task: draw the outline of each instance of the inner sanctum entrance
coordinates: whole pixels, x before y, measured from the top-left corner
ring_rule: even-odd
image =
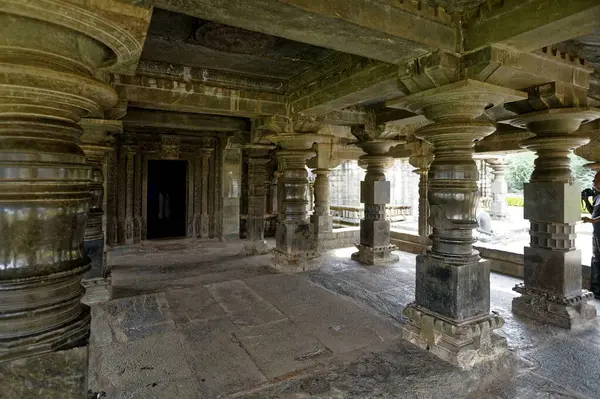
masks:
[[[148,160],[147,222],[147,239],[154,239],[186,236],[186,193],[187,171],[187,161],[175,160]]]

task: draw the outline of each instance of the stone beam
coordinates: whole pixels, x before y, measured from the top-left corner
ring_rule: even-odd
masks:
[[[423,1],[407,1],[377,2],[366,0],[337,0],[321,1],[299,0],[257,0],[233,1],[211,0],[144,0],[143,2],[158,7],[229,25],[340,51],[372,58],[391,63],[399,63],[405,60],[425,53],[434,48],[441,48],[452,52],[456,50],[458,33],[453,24],[452,19],[443,9],[429,6]],[[139,0],[126,0],[132,2],[139,2]]]
[[[286,109],[285,96],[277,94],[252,91],[223,88],[191,81],[187,82],[179,79],[163,79],[144,76],[136,76],[132,77],[114,74],[111,82],[119,94],[119,99],[128,101],[129,106],[170,111],[211,114],[244,117],[256,117],[266,115],[286,115]]]
[[[221,116],[191,113],[175,112],[141,109],[143,108],[129,108],[127,113],[122,120],[127,127],[149,127],[165,129],[182,129],[192,131],[249,131],[249,121],[245,119],[226,116]]]
[[[342,68],[311,81],[300,75],[297,80],[303,79],[302,85],[298,86],[294,79],[290,83],[290,88],[294,88],[289,93],[290,110],[294,113],[305,112],[303,113],[321,114],[377,99],[394,97],[402,94],[397,85],[398,67],[395,65],[357,57],[352,57],[351,59],[343,58]]]
[[[500,43],[527,52],[531,51],[576,37],[588,34],[600,26],[600,3],[596,0],[573,0],[569,1],[553,0],[505,0],[489,7],[490,2],[485,2],[474,12],[466,23],[465,29],[464,50],[472,51],[494,43]]]

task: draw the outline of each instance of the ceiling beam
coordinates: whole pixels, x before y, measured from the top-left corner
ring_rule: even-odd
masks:
[[[366,0],[332,0],[322,1],[300,0],[240,0],[234,1],[212,0],[145,0],[144,2],[158,7],[204,19],[305,43],[393,63],[399,63],[437,48],[452,52],[456,52],[458,32],[451,18],[443,9],[429,6],[420,1],[416,4],[412,1],[393,1],[389,3]]]
[[[470,20],[466,22],[465,31],[464,50],[471,51],[496,43],[503,44],[527,52],[535,50],[576,37],[585,35],[600,27],[600,2],[596,0],[505,0],[490,7],[487,2],[480,6],[472,16]]]
[[[165,129],[183,129],[193,131],[249,131],[250,127],[250,123],[247,119],[224,116],[210,115],[193,113],[173,112],[155,110],[151,110],[129,107],[126,114],[121,121],[128,127],[149,127]]]

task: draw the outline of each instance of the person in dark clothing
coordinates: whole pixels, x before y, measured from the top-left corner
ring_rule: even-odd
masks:
[[[593,204],[591,204],[587,195],[581,197],[588,211],[591,215],[591,217],[583,217],[582,219],[584,223],[593,223],[593,236],[592,240],[593,250],[593,255],[591,265],[591,291],[598,297],[600,297],[600,172],[597,172],[594,177],[593,184],[594,191]]]

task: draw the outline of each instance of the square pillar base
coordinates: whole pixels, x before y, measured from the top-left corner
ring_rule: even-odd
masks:
[[[310,261],[320,255],[315,251],[288,253],[281,252],[276,249],[273,250],[274,257],[271,266],[276,270],[283,273],[298,273],[317,269],[318,265],[314,262]]]
[[[111,298],[111,276],[105,278],[101,277],[92,278],[88,279],[83,279],[82,284],[86,291],[85,295],[82,299],[82,303],[89,305],[97,303],[103,303],[109,301]]]
[[[358,244],[355,244],[359,252],[356,252],[351,255],[351,259],[367,265],[372,265],[387,264],[396,262],[399,260],[399,256],[392,253],[392,251],[397,250],[396,246],[391,244],[386,246],[378,247],[370,247]]]
[[[594,294],[586,290],[581,290],[581,294],[571,297],[561,297],[528,288],[523,284],[519,284],[512,289],[522,295],[513,299],[512,306],[512,312],[517,315],[528,318],[532,318],[539,321],[549,323],[565,328],[571,329],[593,323],[597,320],[597,312],[595,307],[587,303],[589,300],[594,299]]]
[[[269,249],[266,240],[252,240],[248,241],[244,244],[244,248],[243,255],[248,256],[261,255],[269,253]]]
[[[508,353],[507,343],[505,338],[493,333],[493,330],[502,327],[504,321],[500,316],[490,315],[478,320],[460,325],[454,324],[422,309],[412,302],[404,308],[403,313],[409,321],[402,329],[403,338],[415,345],[430,352],[445,361],[465,370],[469,369],[478,364],[500,358]]]
[[[88,345],[80,347],[23,358],[0,363],[0,385],[2,389],[1,398],[6,399],[35,399],[39,398],[50,399],[80,399],[88,397],[87,379],[88,373]]]

